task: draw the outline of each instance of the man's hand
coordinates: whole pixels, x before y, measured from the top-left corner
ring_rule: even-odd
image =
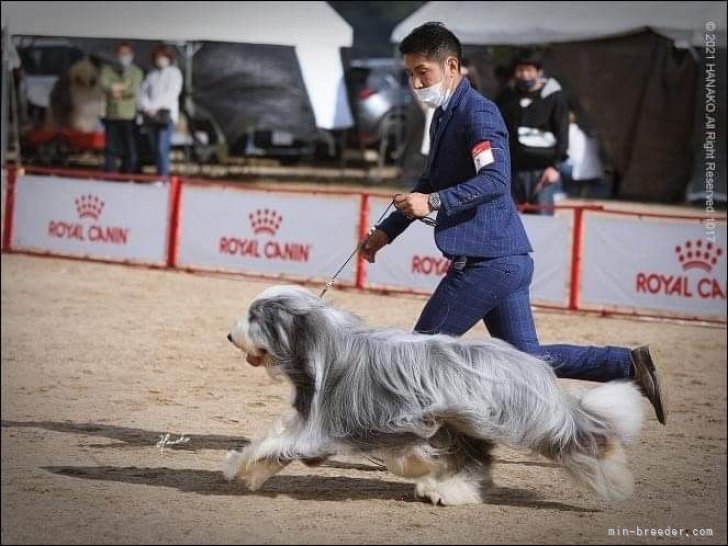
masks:
[[[369,263],[374,263],[376,253],[384,246],[389,243],[389,237],[385,232],[379,229],[372,231],[362,243],[360,248],[360,252]]]
[[[559,171],[555,168],[550,166],[545,169],[538,183],[539,187],[543,186],[547,186],[555,183],[559,181],[560,177]]]
[[[124,83],[113,83],[110,87],[112,98],[117,99],[121,99],[124,91],[126,87]]]
[[[428,202],[428,195],[421,193],[409,193],[405,194],[394,194],[394,206],[404,214],[408,219],[421,218],[427,216],[431,211]]]

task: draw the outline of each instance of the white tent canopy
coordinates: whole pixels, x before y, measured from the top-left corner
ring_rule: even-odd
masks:
[[[295,47],[318,127],[329,129],[349,127],[353,122],[346,95],[339,47],[352,47],[353,29],[324,1],[287,2],[119,2],[34,2],[2,1],[2,25],[13,35],[21,35],[152,40],[172,42],[188,42],[203,41],[283,45]]]
[[[430,21],[441,21],[466,45],[516,45],[590,40],[629,33],[648,28],[675,41],[678,47],[705,46],[706,24],[714,22],[720,45],[725,46],[726,28],[725,2],[663,2],[627,1],[605,2],[559,1],[546,2],[534,1],[502,1],[459,2],[431,1],[395,27],[391,36],[392,43],[400,43],[415,27]]]

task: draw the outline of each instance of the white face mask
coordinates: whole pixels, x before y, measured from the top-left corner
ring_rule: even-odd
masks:
[[[132,63],[133,59],[133,55],[120,55],[118,58],[119,62],[124,66],[130,66]]]
[[[445,90],[443,89],[446,80],[444,76],[441,81],[431,86],[421,89],[413,89],[418,100],[427,106],[435,109],[445,103],[450,95],[451,91],[449,87]]]
[[[166,67],[170,65],[170,60],[166,57],[159,57],[156,61],[156,66],[161,69]]]

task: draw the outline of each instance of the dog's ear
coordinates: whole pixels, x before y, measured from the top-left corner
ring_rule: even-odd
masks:
[[[309,417],[315,392],[315,369],[313,360],[315,339],[309,323],[313,319],[308,315],[298,315],[293,317],[290,333],[290,341],[291,357],[286,371],[295,388],[294,408],[305,418]]]
[[[284,309],[277,305],[272,305],[267,302],[264,304],[254,304],[249,311],[249,321],[255,321],[263,333],[272,352],[282,354],[288,352],[288,336],[285,332],[290,328],[291,317],[285,313]]]

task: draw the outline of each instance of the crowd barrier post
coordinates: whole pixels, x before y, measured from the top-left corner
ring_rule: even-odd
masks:
[[[579,306],[579,297],[581,278],[582,243],[583,235],[583,208],[574,208],[574,220],[572,242],[572,248],[571,269],[569,293],[569,304],[568,308],[571,310],[578,310]]]
[[[13,229],[13,221],[15,194],[17,175],[17,167],[14,165],[7,165],[7,183],[6,198],[4,215],[4,228],[2,246],[2,251],[7,252],[11,252]]]
[[[359,224],[359,239],[357,244],[362,243],[367,236],[369,228],[370,204],[370,197],[368,193],[361,193]],[[359,254],[357,255],[356,278],[355,285],[358,289],[362,289],[366,286],[367,263],[363,256]]]
[[[167,260],[167,267],[174,268],[177,266],[179,228],[180,207],[181,189],[182,183],[180,178],[176,176],[172,176],[170,180],[171,185],[170,189],[169,222]]]

